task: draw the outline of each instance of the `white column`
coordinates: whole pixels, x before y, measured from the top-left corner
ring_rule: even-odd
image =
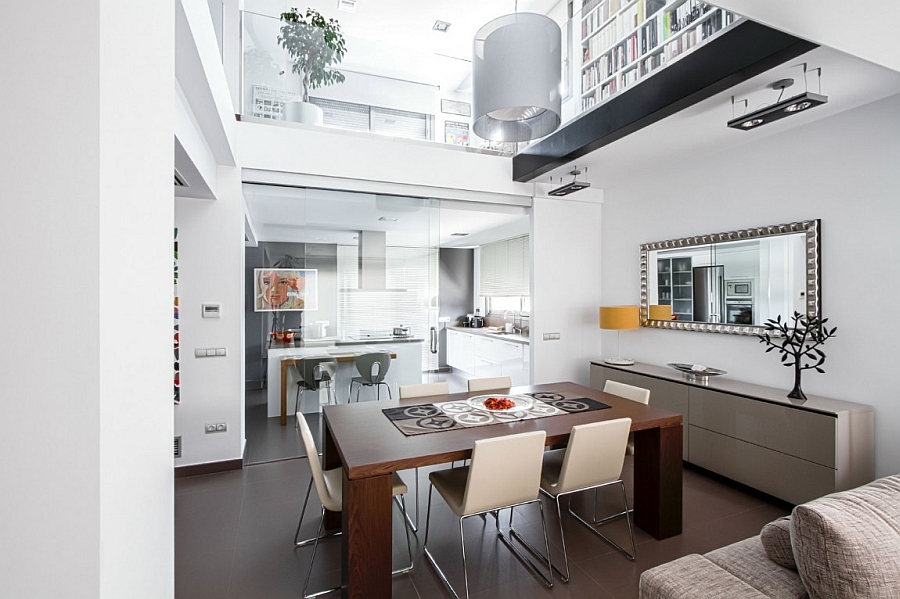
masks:
[[[531,351],[532,382],[536,384],[567,380],[587,385],[589,381],[589,361],[601,356],[598,311],[600,303],[600,235],[602,191],[585,190],[577,193],[581,201],[536,197],[533,202],[531,239],[533,262],[532,290]],[[559,334],[558,339],[544,341],[543,334]]]
[[[3,182],[2,215],[5,249],[0,256],[4,333],[0,350],[3,433],[0,437],[4,491],[0,496],[0,523],[5,551],[0,570],[0,597],[173,597],[172,322],[173,7],[169,3],[126,0],[88,0],[76,3],[13,3],[0,20],[3,134],[0,138],[0,178]]]

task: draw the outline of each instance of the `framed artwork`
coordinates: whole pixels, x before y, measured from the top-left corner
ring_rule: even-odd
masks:
[[[471,116],[471,104],[467,102],[443,99],[441,101],[441,112],[447,114],[451,114],[468,117]]]
[[[278,88],[262,85],[252,85],[252,107],[251,114],[253,117],[277,120],[283,120],[283,111],[285,102],[297,99],[298,93],[292,90]]]
[[[459,122],[445,121],[445,143],[454,145],[467,146],[469,145],[469,127],[468,123]]]
[[[317,269],[259,268],[254,270],[255,311],[259,312],[272,311],[288,311],[317,310],[318,295],[317,290]]]
[[[178,260],[178,227],[174,228],[174,252],[173,275],[174,292],[173,315],[174,319],[173,330],[173,346],[174,360],[173,364],[174,372],[174,404],[180,404],[181,397],[180,392],[180,340],[179,307],[178,282],[179,275]]]

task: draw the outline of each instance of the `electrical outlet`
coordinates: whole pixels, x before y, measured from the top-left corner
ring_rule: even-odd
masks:
[[[225,423],[217,423],[216,426],[216,432],[226,432],[227,430],[227,424]]]
[[[210,433],[215,433],[216,431],[216,424],[208,423],[205,426],[205,431],[207,434]]]

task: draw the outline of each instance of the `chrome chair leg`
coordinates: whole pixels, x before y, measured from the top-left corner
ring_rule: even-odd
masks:
[[[554,569],[550,556],[549,545],[542,502],[539,498],[519,505],[537,502],[540,508],[546,554],[542,554],[513,528],[514,507],[510,507],[509,530],[509,538],[500,530],[498,518],[498,537],[518,558],[538,576],[542,579],[548,588],[553,588],[553,573]],[[549,569],[546,577],[535,564],[511,542],[513,538],[517,541],[544,564]]]
[[[317,541],[317,538],[326,539],[342,535],[340,530],[329,533],[324,536],[316,535],[318,536],[301,541],[298,540],[303,519],[310,495],[313,483],[312,477],[307,490],[306,496],[296,530],[294,540],[295,547],[301,547],[306,546]]]
[[[622,516],[626,516],[632,547],[632,553],[630,554],[617,543],[602,533],[593,525],[572,510],[571,503],[568,508],[568,512],[577,520],[592,532],[608,543],[624,555],[631,561],[635,561],[636,550],[630,516],[630,511],[628,507],[624,483],[622,480],[617,480],[595,487],[595,495],[598,488],[611,484],[617,483],[621,486],[625,508],[624,511],[602,519],[596,522],[603,523]],[[597,517],[594,517],[595,522]]]
[[[406,533],[409,562],[408,566],[392,571],[393,576],[394,575],[405,573],[411,571],[414,565],[413,560],[411,542],[409,529],[405,524],[410,520],[406,508],[404,495],[399,495],[399,506],[401,511],[401,515],[405,518],[404,527]]]
[[[325,509],[326,508],[322,507],[320,520],[313,547],[313,551],[308,568],[303,588],[302,595],[304,599],[310,599],[324,595],[333,592],[340,591],[342,587],[337,587],[315,592],[311,594],[307,594],[307,590],[317,550],[318,542],[321,537],[321,533],[324,521]]]
[[[433,485],[430,485],[426,514],[426,524],[425,539],[423,545],[423,552],[426,558],[433,568],[441,581],[455,599],[460,599],[455,590],[450,583],[445,574],[438,564],[428,548],[428,538],[430,530],[430,518],[432,503],[433,489]],[[461,523],[462,519],[460,519],[460,529],[462,533]],[[463,557],[464,555],[464,541],[463,539]],[[468,599],[468,591],[465,598]],[[465,569],[465,561],[464,563],[464,571]]]

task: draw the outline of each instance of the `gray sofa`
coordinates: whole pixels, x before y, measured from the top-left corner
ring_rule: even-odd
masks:
[[[893,475],[851,490],[835,493],[795,507],[791,515],[766,525],[759,535],[702,555],[692,554],[645,571],[640,580],[640,599],[700,599],[725,597],[739,599],[868,599],[900,597],[900,475]]]

